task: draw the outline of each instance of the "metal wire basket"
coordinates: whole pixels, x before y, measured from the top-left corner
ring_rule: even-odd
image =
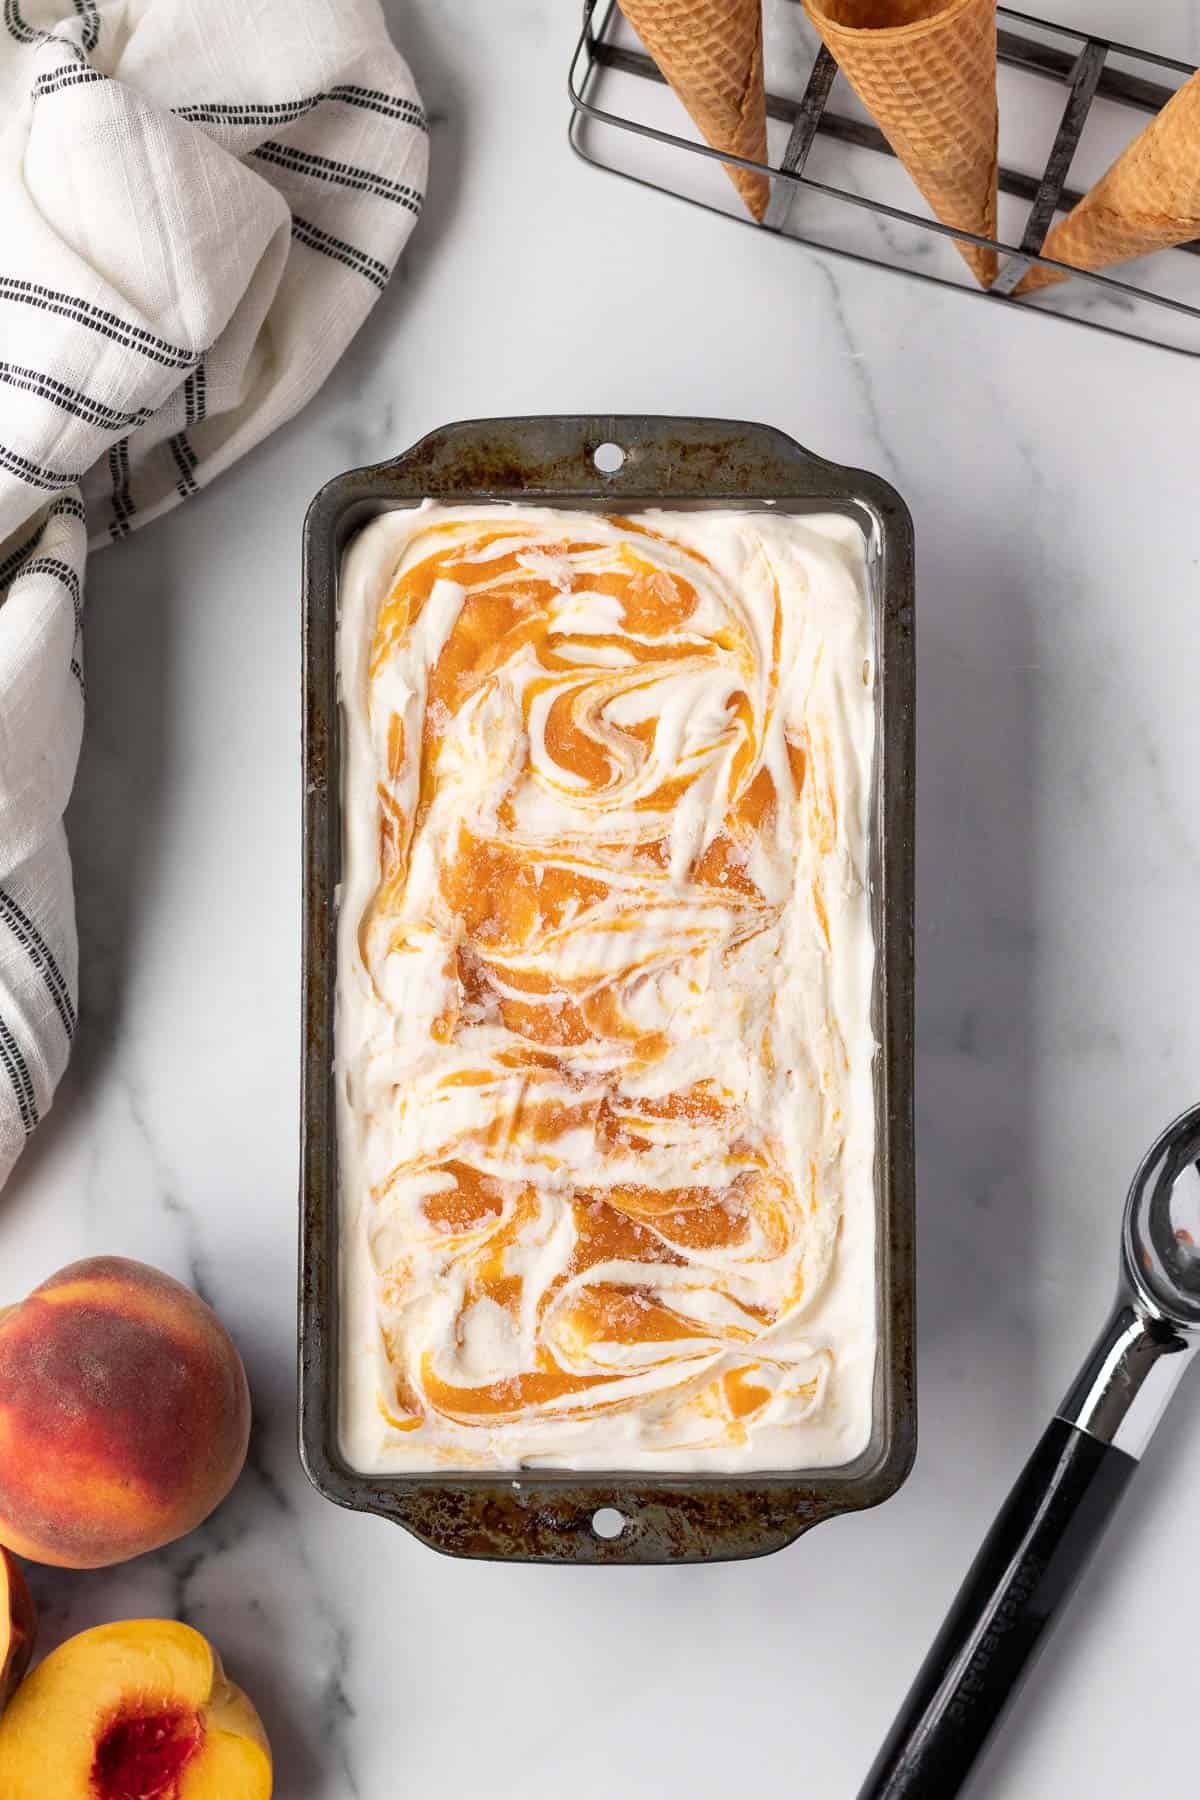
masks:
[[[1200,351],[1200,241],[1154,257],[1153,286],[1077,269],[1040,254],[1055,213],[1075,206],[1082,193],[1066,184],[1095,100],[1112,103],[1128,137],[1130,112],[1153,115],[1168,102],[1194,65],[1002,7],[998,8],[998,62],[1020,81],[1065,87],[1065,99],[1040,175],[1002,164],[997,175],[1000,194],[1027,208],[1017,242],[978,236],[809,171],[813,147],[825,139],[836,148],[840,176],[845,158],[860,150],[895,160],[887,139],[866,117],[832,110],[828,103],[839,67],[804,19],[802,28],[815,51],[801,92],[767,94],[767,117],[790,127],[779,162],[762,164],[723,152],[628,111],[611,110],[606,84],[619,77],[635,77],[639,101],[665,80],[650,57],[623,36],[618,0],[584,0],[583,27],[570,67],[571,145],[584,160],[645,186],[668,192],[722,215],[854,262],[883,267],[999,305],[1019,304],[1044,316],[1195,357]],[[892,235],[883,234],[885,255],[813,235],[812,200],[817,196],[845,214],[854,210],[905,230],[919,251],[905,263]],[[719,177],[710,194],[696,191],[695,169],[702,158],[709,170],[729,163],[767,175],[772,198],[760,226],[726,198]],[[942,273],[914,265],[931,240],[989,247],[1002,258],[1000,273],[987,291],[971,286],[964,270]],[[604,158],[593,141],[598,129],[612,142],[667,147],[653,174]],[[1073,277],[1030,301],[1013,302],[1013,291],[1033,263]],[[1176,289],[1188,279],[1195,300],[1164,290],[1161,269]],[[1151,78],[1148,72],[1176,77],[1175,86]],[[805,210],[795,204],[804,189]],[[1168,325],[1181,336],[1163,336]]]

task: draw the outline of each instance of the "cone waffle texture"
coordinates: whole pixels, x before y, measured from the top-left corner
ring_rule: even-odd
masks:
[[[996,39],[995,0],[805,0],[808,12],[824,42],[941,222],[994,239],[997,219],[997,148]],[[987,287],[997,272],[995,252],[961,242],[957,246],[980,284]]]
[[[762,163],[768,159],[762,41],[762,0],[622,0],[622,9],[709,144]],[[752,215],[761,220],[769,198],[770,184],[765,176],[727,164],[727,172]]]
[[[1042,253],[1082,269],[1096,270],[1200,237],[1200,74],[1192,77],[1133,141],[1068,216],[1050,231]],[[1033,267],[1015,291],[1022,296],[1068,278],[1055,271]]]

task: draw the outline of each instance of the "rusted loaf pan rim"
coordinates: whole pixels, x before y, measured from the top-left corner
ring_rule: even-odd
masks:
[[[878,476],[825,462],[779,431],[758,424],[672,417],[596,415],[469,421],[438,429],[395,460],[341,475],[321,489],[307,512],[303,543],[304,831],[303,1051],[300,1302],[300,1438],[303,1463],[317,1490],[338,1504],[395,1520],[438,1551],[467,1557],[608,1564],[701,1561],[747,1557],[777,1550],[826,1517],[879,1504],[901,1486],[915,1454],[913,1048],[914,699],[913,542],[911,518],[900,496]],[[378,513],[428,496],[463,502],[509,501],[622,512],[645,506],[770,508],[789,513],[835,510],[857,519],[868,538],[875,621],[877,743],[872,802],[871,903],[877,953],[872,1012],[880,1051],[875,1065],[878,1345],[872,1442],[861,1457],[842,1469],[733,1475],[694,1475],[555,1471],[367,1476],[346,1465],[339,1448],[338,1174],[333,1081],[336,899],[341,857],[339,722],[335,682],[335,625],[340,559],[349,539]],[[599,1535],[593,1517],[605,1508],[618,1509],[626,1524],[614,1538]],[[615,444],[625,455],[618,469],[602,474],[594,458],[599,446]]]

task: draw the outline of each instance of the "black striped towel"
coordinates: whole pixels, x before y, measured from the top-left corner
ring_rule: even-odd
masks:
[[[0,0],[0,108],[7,149],[0,172],[0,1186],[49,1103],[76,1031],[77,963],[71,877],[61,818],[75,774],[84,710],[81,625],[86,550],[120,537],[188,497],[304,404],[326,376],[384,288],[420,209],[427,168],[426,124],[410,72],[388,37],[377,0],[20,0]]]

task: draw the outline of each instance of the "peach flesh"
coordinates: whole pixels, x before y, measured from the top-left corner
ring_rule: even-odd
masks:
[[[4,1800],[270,1800],[272,1785],[270,1749],[261,1722],[247,1696],[226,1677],[218,1652],[197,1632],[177,1621],[142,1619],[91,1628],[55,1648],[23,1682],[0,1720],[0,1797]]]
[[[18,1564],[6,1550],[0,1549],[0,1712],[25,1675],[32,1657],[36,1632],[36,1616],[31,1595]]]
[[[176,1800],[182,1775],[203,1745],[204,1733],[202,1722],[194,1712],[178,1709],[155,1713],[123,1715],[110,1724],[99,1741],[90,1777],[96,1800]]]

